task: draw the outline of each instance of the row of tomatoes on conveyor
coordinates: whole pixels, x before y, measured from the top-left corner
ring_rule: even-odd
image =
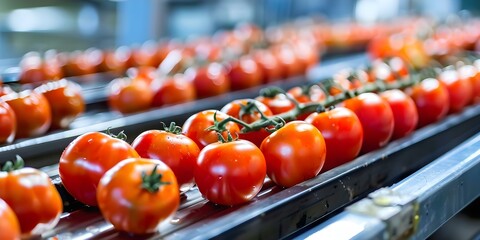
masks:
[[[144,132],[135,138],[131,144],[126,142],[124,132],[119,134],[92,132],[81,135],[69,144],[59,159],[59,172],[64,188],[76,199],[88,206],[97,206],[104,218],[118,230],[136,234],[154,233],[159,225],[178,209],[181,191],[188,191],[195,183],[204,198],[216,204],[229,206],[247,204],[258,194],[266,177],[279,186],[287,188],[312,178],[323,172],[355,159],[359,155],[385,146],[389,141],[406,136],[416,129],[440,120],[450,113],[454,114],[462,111],[466,106],[480,102],[480,61],[471,62],[467,59],[444,68],[432,67],[415,70],[399,57],[383,60],[374,60],[369,69],[351,69],[340,72],[323,82],[293,88],[286,91],[275,87],[262,90],[260,96],[254,99],[240,99],[232,101],[219,110],[204,110],[190,116],[181,128],[173,123]],[[0,232],[2,239],[38,235],[56,226],[63,208],[60,196],[46,174],[36,169],[22,167],[21,159],[4,165],[0,174]]]

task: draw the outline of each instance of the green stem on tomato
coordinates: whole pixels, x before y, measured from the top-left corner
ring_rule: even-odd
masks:
[[[151,193],[155,193],[159,190],[162,185],[168,185],[172,183],[168,182],[163,182],[162,179],[163,175],[158,173],[157,172],[158,165],[155,165],[151,173],[147,174],[146,172],[142,172],[142,189],[146,190]]]
[[[24,167],[24,160],[18,155],[16,155],[16,159],[15,162],[11,161],[7,161],[2,168],[1,171],[8,172],[12,172],[12,171],[20,169]]]

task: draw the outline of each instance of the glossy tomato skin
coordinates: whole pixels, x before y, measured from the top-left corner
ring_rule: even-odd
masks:
[[[43,94],[47,100],[50,106],[52,114],[52,118],[51,129],[57,129],[66,128],[81,114],[85,111],[85,103],[80,85],[74,82],[63,79],[61,80],[47,83],[40,86],[35,89],[36,92]]]
[[[254,53],[253,57],[256,62],[262,73],[263,79],[263,83],[268,83],[280,80],[282,76],[282,70],[280,67],[279,63],[273,54],[268,50],[259,50]]]
[[[163,162],[173,170],[180,188],[187,189],[193,185],[193,173],[200,150],[193,140],[181,134],[177,134],[161,130],[149,130],[142,133],[132,142],[132,146],[142,158],[157,159]]]
[[[319,130],[312,125],[303,121],[292,121],[267,137],[262,143],[260,148],[264,155],[267,165],[267,176],[279,186],[286,187],[290,187],[317,176],[324,164],[326,155],[326,148],[325,141]]]
[[[150,108],[153,98],[153,94],[148,84],[144,81],[136,81],[132,79],[126,78],[119,78],[112,81],[107,88],[109,89],[108,94],[108,104],[110,108],[124,114],[137,112],[145,110]]]
[[[152,102],[152,106],[157,107],[167,105],[177,104],[192,101],[196,99],[196,91],[194,86],[192,82],[188,80],[181,74],[178,74],[173,77],[162,80],[157,79],[159,86],[158,90],[154,94]]]
[[[11,208],[10,208],[6,202],[1,199],[0,200],[0,239],[11,240],[20,240],[20,234],[21,234],[18,220],[15,214]]]
[[[347,100],[343,103],[345,107],[353,111],[359,119],[363,127],[364,135],[361,151],[363,154],[377,149],[386,145],[391,138],[394,130],[394,116],[389,104],[375,93],[364,93],[354,98]]]
[[[155,232],[161,222],[169,218],[178,208],[180,201],[180,196],[176,179],[172,170],[162,162],[158,160],[136,158],[133,158],[122,161],[106,172],[99,182],[97,190],[97,197],[100,210],[105,219],[112,223],[115,229],[135,234],[146,234]],[[150,175],[156,165],[156,173],[161,175],[161,182],[169,184],[162,184],[156,192],[150,192],[142,187],[142,174]]]
[[[239,90],[248,88],[260,85],[262,82],[262,74],[261,70],[255,61],[250,58],[252,57],[243,57],[237,61],[233,62],[229,68],[228,76],[230,80],[231,90]]]
[[[51,109],[48,100],[41,94],[30,90],[26,90],[19,93],[12,93],[1,97],[10,105],[16,115],[17,127],[16,138],[23,138],[37,136],[44,134],[50,128],[52,117]]]
[[[392,110],[394,117],[394,129],[392,139],[397,139],[409,135],[416,127],[418,123],[418,118],[419,118],[417,110],[415,103],[412,98],[403,92],[397,89],[393,89],[395,90],[390,90],[380,93],[380,96],[388,103]]]
[[[472,88],[472,99],[471,103],[475,104],[480,102],[480,72],[478,68],[473,65],[465,65],[459,68],[458,70],[459,74],[459,77],[463,79],[467,79],[471,82]],[[480,64],[480,61],[476,61],[477,64]]]
[[[5,102],[2,100],[0,100],[0,144],[3,143],[10,143],[14,140],[17,126],[16,117],[15,113],[11,107]]]
[[[201,150],[195,170],[195,181],[200,191],[205,198],[214,203],[229,206],[241,204],[250,201],[261,190],[266,174],[266,166],[265,159],[259,148],[249,141],[241,140],[224,143],[219,142],[211,144]]]
[[[449,98],[448,91],[444,84],[436,79],[430,78],[422,81],[417,85],[408,90],[407,92],[411,97],[414,100],[419,116],[417,127],[422,127],[435,122],[444,118],[448,112],[450,103]]]
[[[259,101],[267,106],[272,112],[275,115],[286,112],[295,108],[295,105],[287,98],[285,94],[279,94],[274,97],[273,98],[261,96],[260,96],[254,99],[258,101]]]
[[[227,73],[224,67],[217,63],[212,63],[204,67],[202,67],[195,70],[189,68],[185,74],[192,80],[196,90],[197,98],[204,98],[219,95],[228,92],[230,89],[230,82],[228,78]]]
[[[460,78],[458,74],[457,70],[448,70],[442,72],[439,76],[439,80],[445,85],[448,91],[449,99],[449,112],[453,113],[460,112],[465,106],[471,102],[472,98],[472,86],[470,80],[465,78]]]
[[[321,132],[326,144],[326,156],[325,163],[321,171],[324,172],[351,161],[358,155],[361,149],[364,134],[361,123],[356,114],[347,108],[341,107],[336,108],[322,113],[312,113],[305,121],[313,125]]]
[[[139,157],[138,153],[127,143],[121,139],[115,138],[103,133],[97,132],[89,132],[78,137],[68,145],[61,155],[59,165],[59,174],[63,184],[68,192],[76,199],[85,204],[92,206],[97,206],[96,192],[96,188],[100,179],[104,173],[121,161],[128,158],[135,158]]]
[[[251,113],[246,113],[242,110],[242,106],[246,106],[249,102],[253,102],[257,107],[263,114],[265,116],[272,116],[273,114],[271,110],[267,106],[260,102],[256,100],[252,99],[239,99],[231,102],[224,106],[220,111],[223,112],[230,116],[234,117],[243,121],[247,123],[252,123],[262,118],[258,110]],[[244,133],[239,133],[239,138],[247,140],[253,143],[259,148],[264,138],[270,134],[270,133],[264,129],[261,130]],[[240,126],[241,130],[244,127]],[[242,117],[239,117],[241,113]]]
[[[0,172],[0,198],[4,200],[12,209],[15,213],[19,222],[22,234],[26,236],[37,235],[53,228],[58,222],[63,209],[62,200],[58,192],[53,184],[47,174],[39,170],[31,168],[21,168],[23,169],[14,170],[10,172]]]
[[[189,117],[185,122],[182,128],[182,133],[194,141],[200,149],[202,149],[209,144],[214,143],[218,141],[218,137],[215,131],[210,131],[204,130],[209,127],[214,125],[214,116],[216,112],[217,121],[221,121],[229,116],[222,112],[215,110],[205,110]],[[230,132],[231,136],[235,137],[239,134],[240,130],[239,126],[236,123],[230,122],[226,124],[226,129]],[[227,133],[225,130],[222,134],[225,139],[227,138]]]

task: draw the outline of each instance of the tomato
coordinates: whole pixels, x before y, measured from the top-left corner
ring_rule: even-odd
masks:
[[[308,88],[299,87],[299,86],[291,88],[286,92],[289,94],[295,99],[299,102],[301,103],[320,102],[325,100],[326,99],[326,95],[325,93],[319,85],[313,84],[315,85],[308,86]]]
[[[173,77],[169,78],[163,81],[159,79],[156,79],[160,85],[158,89],[154,94],[152,104],[155,107],[159,107],[159,106],[183,103],[195,100],[196,96],[195,88],[192,82],[185,78],[184,74],[177,74]]]
[[[1,199],[0,200],[0,239],[11,240],[20,240],[20,228],[18,220],[15,214],[11,208],[10,208],[6,202]]]
[[[0,100],[0,144],[3,143],[10,143],[14,140],[17,126],[16,116],[14,111],[13,110],[7,103],[2,100]]]
[[[198,98],[202,98],[214,96],[222,94],[228,92],[230,89],[230,83],[226,71],[223,66],[217,63],[210,63],[205,67],[201,67],[196,70],[192,68],[188,69],[185,74],[193,81],[196,91]]]
[[[174,174],[170,168],[162,162],[158,160],[135,158],[130,158],[119,163],[105,173],[98,184],[97,193],[98,205],[102,214],[106,220],[113,224],[115,229],[135,234],[145,234],[155,232],[163,221],[169,218],[178,208],[180,201],[180,196],[176,179]]]
[[[128,158],[135,158],[139,157],[138,153],[126,142],[113,136],[98,132],[90,132],[79,136],[68,145],[61,155],[59,163],[59,174],[63,184],[68,192],[76,199],[85,204],[92,206],[97,206],[96,195],[96,189],[99,181],[103,174],[119,162]]]
[[[471,83],[472,89],[472,99],[470,103],[475,103],[480,102],[480,73],[477,68],[473,65],[462,65],[458,70],[459,78],[463,79],[467,79]]]
[[[277,60],[273,54],[268,50],[257,50],[253,55],[253,57],[256,62],[262,73],[263,79],[263,83],[268,83],[276,81],[282,78],[282,70]]]
[[[380,96],[388,103],[392,110],[394,118],[394,129],[392,139],[397,139],[409,135],[416,128],[418,121],[419,115],[413,99],[403,92],[397,89],[393,89],[395,90],[390,90],[380,93]]]
[[[126,74],[129,77],[133,79],[142,80],[146,82],[148,84],[152,84],[152,83],[157,77],[157,68],[149,66],[138,66],[140,67],[135,67],[127,69]]]
[[[239,90],[249,88],[260,85],[262,82],[262,74],[261,70],[258,66],[255,61],[254,61],[249,57],[241,57],[238,61],[234,61],[231,65],[229,69],[228,76],[230,80],[231,90]]]
[[[172,169],[175,174],[178,184],[181,189],[189,189],[193,184],[193,172],[200,150],[193,140],[179,133],[182,130],[179,128],[171,127],[164,130],[150,130],[142,133],[132,142],[132,146],[142,158],[157,159],[163,162]]]
[[[388,82],[392,82],[396,80],[396,76],[395,76],[393,71],[389,65],[380,59],[378,59],[372,62],[372,68],[370,72],[371,77],[369,78],[375,81],[379,80]]]
[[[38,136],[47,132],[51,124],[52,118],[51,108],[47,99],[41,94],[30,90],[26,90],[19,93],[13,93],[2,96],[3,100],[8,103],[15,113],[17,129],[16,138],[22,138]]]
[[[220,110],[228,115],[241,120],[247,123],[252,123],[262,118],[260,112],[265,116],[272,116],[273,114],[271,110],[267,106],[260,102],[256,100],[250,99],[238,99],[240,100],[235,100],[229,103]],[[270,134],[269,132],[262,128],[261,130],[244,133],[239,133],[239,138],[247,140],[253,143],[258,147],[260,146],[264,138]],[[251,104],[255,104],[256,108],[244,109],[247,107],[251,107]],[[244,126],[240,126],[241,130]]]
[[[328,111],[320,113],[312,113],[305,121],[312,124],[321,132],[326,144],[326,158],[325,163],[321,171],[324,172],[351,161],[358,155],[361,149],[364,134],[361,123],[356,114],[347,108],[342,107],[338,107]]]
[[[220,112],[216,110],[206,110],[195,114],[189,117],[184,123],[182,133],[186,136],[192,139],[197,145],[201,149],[202,149],[209,144],[214,143],[218,141],[218,137],[215,131],[205,130],[209,127],[214,125],[214,115],[216,114],[217,121],[221,121],[229,116],[224,113]],[[238,135],[240,131],[239,127],[236,123],[228,122],[225,127],[228,132],[234,137]],[[223,132],[222,134],[224,138],[227,138],[227,132]]]
[[[406,91],[411,97],[414,101],[419,115],[419,118],[417,126],[418,128],[435,122],[445,117],[448,112],[450,103],[449,98],[448,91],[444,84],[440,83],[437,79],[429,78],[422,81],[417,85]]]
[[[347,100],[343,103],[345,107],[353,111],[358,117],[362,125],[364,133],[363,143],[362,145],[361,152],[366,153],[377,149],[386,145],[391,138],[394,130],[394,116],[392,110],[387,102],[374,93],[363,93],[356,97]]]
[[[285,94],[279,94],[274,97],[273,98],[260,96],[255,99],[256,100],[266,105],[272,112],[275,115],[286,112],[294,108],[295,108],[295,106],[293,102],[289,100]]]
[[[196,183],[200,191],[205,198],[214,203],[224,205],[238,205],[249,201],[254,198],[261,189],[266,175],[266,166],[265,159],[259,148],[249,141],[240,140],[225,143],[219,142],[211,144],[202,149],[198,158],[194,174]]]
[[[48,80],[55,80],[61,78],[62,74],[60,66],[58,62],[53,59],[49,59],[43,60],[38,52],[30,52],[25,54],[20,63],[20,67],[21,69],[19,77],[19,82],[23,84],[30,83],[35,83],[42,82]]]
[[[136,66],[152,66],[157,67],[160,63],[158,60],[156,53],[157,52],[157,48],[156,44],[152,41],[146,41],[140,48],[132,50],[132,55],[133,65]]]
[[[136,81],[129,78],[117,78],[112,81],[108,86],[108,104],[110,108],[124,114],[128,113],[132,113],[141,111],[146,110],[151,106],[153,95],[152,91],[149,86],[145,81]]]
[[[68,54],[68,56],[67,61],[63,68],[64,71],[67,76],[77,76],[89,74],[92,74],[96,72],[96,68],[95,63],[91,61],[92,59],[90,58],[81,51],[75,51]]]
[[[303,121],[292,121],[267,137],[262,143],[260,148],[264,155],[267,165],[267,174],[271,180],[281,187],[290,187],[317,176],[324,164],[326,155],[326,148],[325,141],[319,130],[312,125]]]
[[[476,60],[474,63],[476,74],[472,77],[470,79],[472,83],[473,97],[472,101],[474,102],[472,103],[480,103],[480,60]]]
[[[100,71],[109,72],[113,72],[117,74],[121,74],[124,73],[127,68],[127,57],[128,57],[122,49],[123,48],[120,48],[115,51],[107,51],[104,53],[104,57],[102,62],[99,67]]]
[[[288,45],[284,44],[285,45],[275,46],[272,49],[272,51],[280,65],[283,73],[281,77],[286,78],[301,75],[305,72],[304,71],[302,64],[298,59],[295,53],[292,48]]]
[[[450,105],[449,111],[452,113],[460,112],[465,106],[471,102],[472,98],[472,86],[470,80],[466,78],[460,78],[457,71],[452,69],[453,70],[448,70],[444,71],[439,75],[439,79],[446,87],[448,91],[449,99],[449,107]]]
[[[79,84],[63,79],[59,81],[49,82],[40,86],[35,89],[36,92],[43,94],[47,100],[50,106],[52,114],[52,119],[51,128],[55,129],[62,128],[67,128],[74,119],[84,112],[86,107],[85,102],[82,95],[82,90]]]
[[[23,236],[37,235],[53,228],[58,222],[63,209],[62,200],[60,195],[51,181],[47,174],[39,170],[32,168],[23,168],[23,161],[19,159],[16,163],[9,162],[5,165],[0,173],[0,198],[4,200],[12,209],[15,213],[18,219],[21,230]]]

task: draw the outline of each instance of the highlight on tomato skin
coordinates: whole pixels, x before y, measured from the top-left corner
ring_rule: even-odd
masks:
[[[138,112],[149,109],[151,105],[153,97],[153,93],[149,85],[144,81],[127,78],[118,78],[111,81],[107,87],[108,104],[111,109],[119,112],[123,114]]]
[[[14,111],[7,103],[2,100],[0,100],[0,144],[7,143],[12,143],[15,137],[17,126],[16,116]]]
[[[17,218],[14,212],[13,211],[4,200],[0,199],[0,239],[6,239],[19,240],[21,236],[21,233],[19,223]]]
[[[418,113],[414,100],[402,91],[397,89],[393,89],[380,93],[380,96],[388,103],[392,110],[394,118],[394,129],[392,137],[392,140],[401,138],[408,135],[414,131],[418,123]]]

